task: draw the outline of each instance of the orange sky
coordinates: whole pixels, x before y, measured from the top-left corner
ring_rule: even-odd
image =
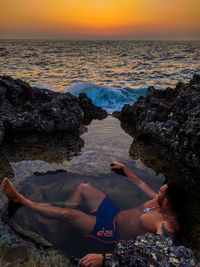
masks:
[[[10,37],[17,38],[57,37],[64,38],[81,38],[85,37],[104,38],[143,38],[171,38],[179,37],[186,39],[200,39],[200,0],[0,0],[0,38]]]

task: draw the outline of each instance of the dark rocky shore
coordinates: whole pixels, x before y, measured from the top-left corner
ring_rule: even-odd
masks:
[[[178,83],[174,89],[168,88],[165,90],[158,90],[153,87],[149,87],[147,93],[147,97],[140,97],[132,106],[127,104],[122,108],[121,112],[115,112],[112,114],[121,121],[121,127],[138,141],[141,141],[152,147],[152,150],[159,155],[174,162],[181,167],[183,176],[192,180],[192,179],[199,182],[200,166],[200,76],[195,74],[188,84]]]
[[[84,129],[93,119],[104,119],[108,114],[100,108],[93,105],[91,100],[83,93],[78,98],[68,93],[53,92],[45,89],[34,88],[20,80],[16,80],[4,75],[0,80],[0,130],[1,160],[1,168],[3,168],[2,162],[4,162],[6,171],[9,165],[6,155],[10,157],[15,161],[15,157],[24,161],[23,155],[18,155],[19,147],[26,149],[26,145],[31,143],[34,147],[38,142],[49,146],[40,147],[47,152],[48,156],[40,159],[50,162],[63,161],[63,155],[60,151],[60,147],[66,147],[65,156],[70,150],[79,152],[84,143],[80,136]],[[132,157],[139,151],[144,160],[158,173],[156,162],[159,156],[180,166],[183,177],[192,182],[198,183],[200,170],[200,76],[194,75],[188,84],[178,83],[175,89],[157,90],[152,87],[148,88],[147,97],[141,97],[131,106],[126,104],[121,111],[112,114],[121,121],[121,125],[124,130],[134,137],[134,141],[130,149],[130,153]],[[13,230],[6,224],[0,220],[0,249],[1,253],[0,260],[0,265],[5,266],[71,266],[70,262],[63,256],[51,248],[51,244],[40,236],[30,231],[26,231],[17,224],[15,218],[9,220],[2,211],[1,217],[8,221]],[[138,237],[136,241],[123,242],[118,245],[111,258],[106,260],[106,266],[198,266],[191,250],[176,245],[167,238],[152,234]],[[198,214],[199,210],[193,211],[189,208],[186,213],[190,221],[194,221],[193,215],[196,214],[195,220],[199,220]],[[191,233],[191,227],[185,225],[185,233],[192,234],[198,238],[199,230]],[[166,172],[166,178],[173,179],[176,174],[171,170]],[[149,161],[147,154],[151,154],[151,150],[155,156],[154,161]],[[34,153],[26,153],[26,159],[34,159]],[[163,164],[163,169],[168,165]],[[16,231],[23,236],[18,235]]]
[[[94,119],[102,119],[107,116],[107,112],[98,107],[93,105],[92,102],[84,93],[78,98],[68,93],[55,92],[45,89],[39,89],[31,86],[24,81],[7,76],[2,76],[0,79],[0,144],[4,140],[12,138],[17,135],[21,137],[24,135],[47,136],[52,137],[59,134],[64,134],[65,138],[71,136],[78,137],[83,129],[84,124],[89,124]]]
[[[107,256],[105,260],[105,267],[115,267],[119,266],[128,267],[164,267],[197,267],[197,262],[192,251],[182,246],[174,244],[171,239],[163,237],[164,236],[148,233],[137,237],[135,241],[131,240],[125,241],[118,243],[115,250],[111,256]]]

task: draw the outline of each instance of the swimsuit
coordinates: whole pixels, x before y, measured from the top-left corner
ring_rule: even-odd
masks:
[[[117,225],[116,220],[116,216],[120,209],[112,202],[110,198],[106,196],[99,206],[97,210],[91,211],[92,215],[96,216],[96,223],[93,229],[89,235],[86,236],[88,236],[96,239],[103,242],[108,243],[116,243],[118,242],[120,238],[120,234]]]
[[[91,215],[96,216],[96,223],[93,229],[90,234],[85,235],[87,236],[96,239],[105,243],[118,243],[120,239],[120,235],[118,227],[116,221],[116,216],[120,210],[111,200],[110,198],[106,196],[99,206],[97,210],[90,211]],[[159,207],[154,207],[150,208],[146,207],[148,208],[144,209],[144,213],[150,212]],[[172,216],[169,216],[165,214],[159,213],[160,214],[169,218],[173,219],[176,217]]]

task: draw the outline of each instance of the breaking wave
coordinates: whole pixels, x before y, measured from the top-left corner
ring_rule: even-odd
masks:
[[[66,89],[64,92],[68,92],[76,96],[79,96],[79,93],[86,93],[87,96],[92,99],[93,104],[101,107],[107,111],[110,115],[113,111],[119,111],[124,105],[125,104],[132,104],[137,100],[139,96],[146,96],[147,90],[147,88],[136,88],[138,89],[126,87],[119,89],[104,86],[89,82],[78,82]]]

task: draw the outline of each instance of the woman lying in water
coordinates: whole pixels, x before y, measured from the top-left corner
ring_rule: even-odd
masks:
[[[142,191],[148,195],[151,199],[137,207],[126,210],[121,210],[101,191],[91,185],[82,183],[76,189],[70,198],[68,199],[64,208],[56,207],[46,203],[42,203],[34,202],[26,198],[18,192],[16,190],[11,183],[8,178],[5,177],[1,185],[1,189],[8,199],[11,205],[17,205],[18,208],[21,205],[26,206],[37,212],[50,218],[60,220],[71,223],[75,227],[81,231],[85,235],[106,243],[116,243],[120,240],[134,239],[139,235],[150,232],[168,236],[173,239],[175,233],[179,232],[179,225],[177,212],[183,204],[185,193],[183,189],[176,185],[172,184],[166,184],[162,186],[157,193],[131,171],[123,164],[116,162],[111,162],[111,169],[116,170],[121,170],[124,174],[130,178],[132,182],[138,186]],[[97,267],[103,264],[103,254],[88,254],[79,261],[79,266],[92,266]],[[89,208],[89,214],[76,209],[84,198]]]

